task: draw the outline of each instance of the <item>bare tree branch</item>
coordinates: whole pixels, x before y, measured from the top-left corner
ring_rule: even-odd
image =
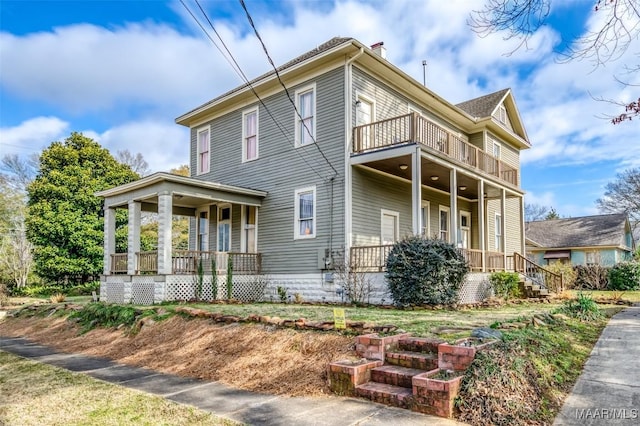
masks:
[[[149,175],[151,171],[147,162],[143,157],[141,153],[134,155],[127,149],[123,150],[118,150],[115,156],[117,161],[130,167],[132,171],[133,171],[142,177]]]

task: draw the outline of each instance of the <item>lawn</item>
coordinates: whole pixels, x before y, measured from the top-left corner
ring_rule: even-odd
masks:
[[[640,291],[613,291],[591,290],[571,290],[570,292],[575,298],[579,292],[581,292],[597,300],[603,299],[607,299],[614,300],[619,298],[623,300],[629,301],[635,303],[640,303]]]
[[[0,402],[0,424],[13,425],[116,425],[127,424],[150,425],[236,425],[233,421],[216,417],[206,412],[187,406],[168,401],[160,397],[150,395],[93,379],[88,376],[32,361],[4,352],[0,351],[0,394],[3,398]]]

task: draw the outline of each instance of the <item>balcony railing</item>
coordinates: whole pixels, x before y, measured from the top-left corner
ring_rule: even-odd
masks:
[[[353,153],[362,153],[389,147],[413,142],[417,142],[438,153],[447,157],[500,179],[515,186],[518,186],[518,170],[478,148],[440,126],[415,113],[400,116],[353,128]]]
[[[394,244],[386,245],[358,246],[351,248],[349,261],[351,269],[362,272],[382,272],[386,271],[386,264],[387,258]],[[472,271],[482,271],[483,267],[482,256],[482,250],[468,249],[460,249],[461,252]],[[504,270],[505,266],[503,253],[497,252],[485,251],[486,266],[485,270],[489,271]]]
[[[128,271],[128,253],[117,253],[115,254],[111,254],[111,263],[110,270],[111,274],[126,274]]]

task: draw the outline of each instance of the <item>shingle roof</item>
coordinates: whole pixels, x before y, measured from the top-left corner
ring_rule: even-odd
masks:
[[[505,95],[510,89],[506,88],[496,92],[463,102],[456,105],[456,106],[469,114],[473,117],[482,118],[489,117],[498,105]]]
[[[575,247],[615,246],[620,246],[624,241],[625,226],[627,218],[627,214],[609,214],[574,218],[527,222],[525,226],[526,238],[542,247],[554,248]]]
[[[334,37],[326,42],[278,67],[277,68],[278,72],[282,71],[304,61],[344,43],[353,40],[353,38],[347,37]],[[187,115],[202,108],[243,89],[267,77],[276,74],[273,70],[251,80],[247,83],[239,86],[189,111],[182,116]]]

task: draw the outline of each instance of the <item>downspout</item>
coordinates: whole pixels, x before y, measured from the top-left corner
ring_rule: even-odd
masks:
[[[352,179],[350,159],[351,147],[351,139],[353,123],[352,122],[352,110],[353,106],[352,93],[352,63],[360,56],[364,54],[364,47],[360,47],[359,52],[345,62],[345,82],[344,80],[345,117],[345,190],[344,194],[345,198],[345,207],[344,236],[345,238],[344,251],[345,258],[348,258],[352,242]]]

